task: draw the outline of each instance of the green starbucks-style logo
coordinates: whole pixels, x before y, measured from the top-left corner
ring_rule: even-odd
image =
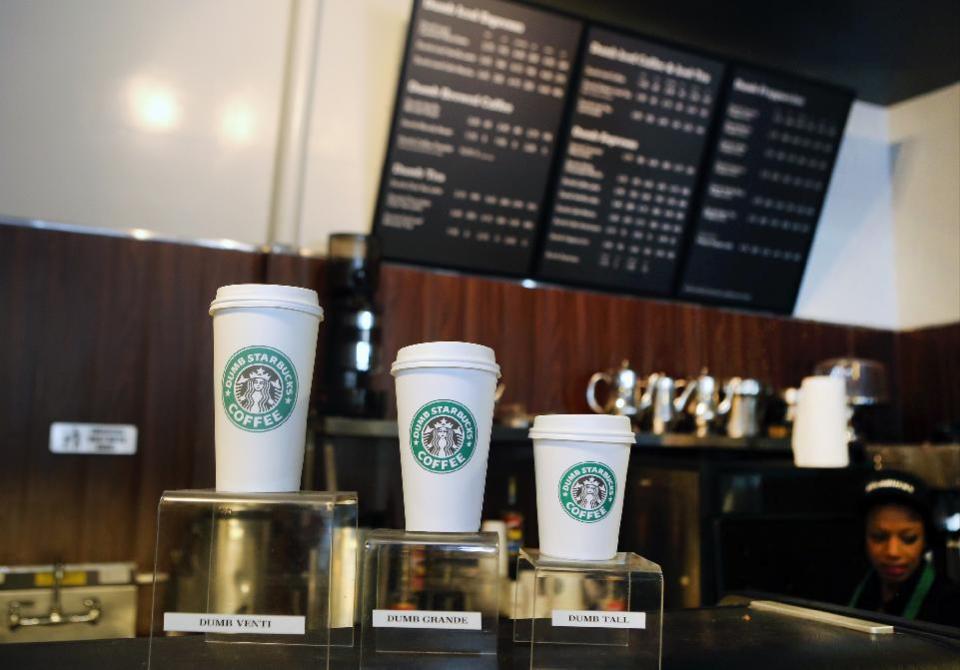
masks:
[[[296,369],[287,355],[272,347],[259,345],[246,347],[234,353],[226,363],[221,383],[221,396],[224,410],[232,423],[239,428],[251,432],[266,432],[279,427],[291,416],[295,408],[299,387]]]
[[[612,510],[617,491],[616,480],[611,468],[600,462],[589,461],[577,464],[567,469],[560,478],[558,490],[560,504],[568,515],[579,522],[592,523],[603,520]]]
[[[454,472],[464,467],[472,457],[476,444],[476,421],[468,408],[459,402],[451,400],[435,400],[424,405],[415,413],[410,426],[410,443],[412,452],[417,463],[427,471],[442,474]]]

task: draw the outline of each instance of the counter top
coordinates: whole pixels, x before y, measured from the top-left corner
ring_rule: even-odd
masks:
[[[900,630],[891,635],[870,635],[822,623],[795,619],[779,614],[738,606],[669,612],[664,615],[663,646],[663,670],[761,670],[775,666],[779,670],[808,670],[812,668],[832,668],[881,670],[905,667],[956,670],[960,651],[960,632],[953,638]],[[33,670],[68,667],[75,670],[145,669],[148,644],[146,639],[121,640],[9,645],[0,647],[0,667]],[[209,670],[276,667],[291,670],[321,667],[322,655],[303,647],[286,647],[239,644],[205,644],[200,636],[157,640],[170,662],[165,667],[204,668]],[[527,646],[512,643],[510,622],[502,622],[499,654],[495,657],[428,657],[417,655],[391,657],[390,667],[400,670],[406,668],[424,670],[428,667],[502,669],[528,667]],[[564,660],[578,666],[610,669],[636,667],[621,648],[590,647],[587,651],[564,646]],[[334,649],[330,668],[356,668],[358,649]],[[586,654],[582,665],[573,658],[576,653]]]

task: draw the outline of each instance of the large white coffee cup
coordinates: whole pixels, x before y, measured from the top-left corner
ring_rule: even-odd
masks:
[[[841,378],[828,376],[813,376],[803,379],[798,396],[792,438],[792,445],[795,465],[802,467],[842,468],[849,464],[848,434],[847,426],[848,412],[845,381]]]
[[[499,372],[493,350],[485,346],[462,342],[428,342],[401,348],[392,367],[396,388],[405,518],[407,531],[456,532],[477,532],[480,526],[495,394]]]
[[[628,416],[590,415],[537,415],[529,434],[534,444],[537,502],[540,550],[542,554],[557,558],[575,560],[607,560],[613,558],[617,551],[630,451],[635,439]]]
[[[214,399],[217,490],[237,492],[278,492],[299,490],[306,434],[306,423],[313,376],[318,330],[323,314],[316,291],[298,287],[256,284],[242,284],[220,287],[210,307],[214,333]]]

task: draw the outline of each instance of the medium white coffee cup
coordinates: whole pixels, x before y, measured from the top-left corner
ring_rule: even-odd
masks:
[[[306,423],[313,376],[318,330],[323,314],[316,291],[298,287],[257,284],[242,284],[220,287],[210,307],[214,333],[214,393],[217,490],[237,492],[278,492],[299,490],[306,434]]]
[[[476,532],[480,528],[495,392],[499,371],[493,350],[485,346],[462,342],[428,342],[400,348],[391,371],[395,378],[406,527],[408,531],[452,532]]]
[[[842,468],[849,464],[848,434],[847,426],[848,416],[845,381],[841,378],[828,376],[813,376],[803,379],[798,395],[792,438],[792,445],[795,465],[802,467]]]
[[[537,415],[529,434],[534,444],[537,502],[540,549],[542,554],[557,558],[575,560],[607,560],[613,558],[617,550],[630,450],[635,439],[628,416],[591,415]]]

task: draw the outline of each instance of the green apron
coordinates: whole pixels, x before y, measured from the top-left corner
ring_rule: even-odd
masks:
[[[935,579],[935,572],[932,564],[926,563],[920,578],[901,616],[907,619],[914,620],[931,588]],[[857,603],[860,599],[872,573],[871,570],[858,586],[848,606],[853,608],[857,608]]]

